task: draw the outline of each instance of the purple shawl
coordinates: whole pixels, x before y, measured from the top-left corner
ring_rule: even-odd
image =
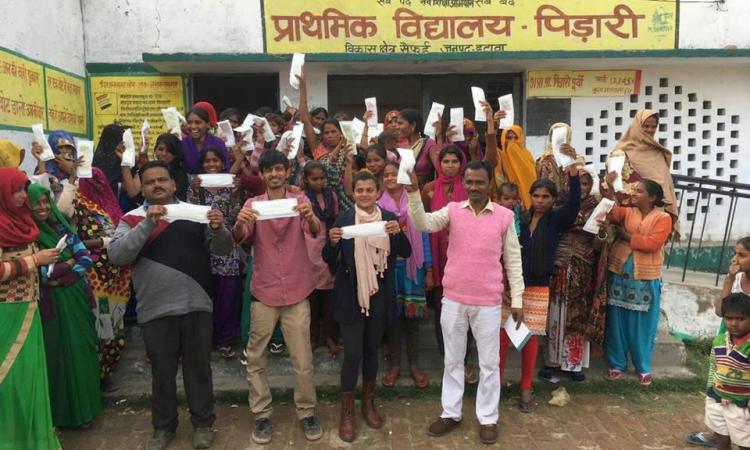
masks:
[[[182,135],[181,148],[183,154],[183,158],[182,166],[185,171],[190,174],[198,174],[204,172],[198,163],[201,152],[205,149],[211,147],[218,149],[225,157],[225,172],[228,172],[231,166],[231,158],[223,140],[216,136],[208,134],[204,142],[203,148],[198,149],[193,139],[190,136]]]
[[[376,203],[383,209],[389,211],[397,215],[399,222],[407,237],[411,245],[412,249],[411,255],[407,260],[407,277],[415,283],[417,282],[417,270],[423,267],[424,263],[424,253],[422,237],[421,233],[417,230],[411,218],[408,214],[408,196],[406,190],[402,188],[398,206],[387,191],[384,191]]]

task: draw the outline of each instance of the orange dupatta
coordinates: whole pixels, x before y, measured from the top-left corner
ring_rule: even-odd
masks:
[[[495,181],[498,187],[503,183],[503,174],[508,181],[514,183],[518,188],[520,200],[524,209],[529,209],[531,206],[531,196],[529,190],[537,178],[535,163],[532,153],[524,147],[525,139],[522,128],[518,125],[514,125],[509,128],[504,129],[501,134],[498,152],[500,164],[495,166]],[[512,131],[519,137],[516,141],[507,142],[507,132]]]

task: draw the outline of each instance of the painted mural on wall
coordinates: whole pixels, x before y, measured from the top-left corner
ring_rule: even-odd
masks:
[[[647,50],[675,48],[677,18],[675,2],[659,2],[648,0],[561,0],[552,2],[548,0],[333,0],[325,2],[311,2],[307,0],[263,0],[265,51],[270,54],[307,53],[392,54],[462,53],[467,52],[609,50]]]

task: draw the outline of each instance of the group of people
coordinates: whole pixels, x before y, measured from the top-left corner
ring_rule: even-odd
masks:
[[[198,102],[187,112],[181,135],[163,134],[156,139],[152,161],[143,153],[134,168],[122,165],[124,127],[115,123],[104,128],[95,151],[91,178],[78,178],[79,159],[73,137],[64,131],[51,132],[48,140],[56,159],[43,162],[41,142],[30,150],[38,162],[34,184],[18,167],[25,153],[10,141],[0,141],[4,165],[0,172],[0,408],[10,420],[0,424],[0,435],[20,448],[59,448],[53,427],[82,427],[92,422],[102,410],[101,390],[115,389],[110,380],[124,345],[124,317],[131,311],[140,326],[152,372],[152,435],[148,449],[166,449],[178,428],[176,374],[181,364],[196,448],[209,448],[213,441],[212,349],[231,359],[240,340],[254,418],[252,441],[264,445],[272,440],[272,399],[267,370],[268,352],[286,347],[295,373],[294,398],[297,416],[307,439],[318,440],[324,433],[316,415],[313,349],[322,343],[335,356],[342,348],[340,438],[348,443],[356,438],[355,391],[362,371],[361,413],[367,426],[380,429],[385,421],[374,400],[381,351],[390,363],[381,384],[393,388],[401,374],[402,347],[416,388],[427,388],[430,379],[419,367],[419,323],[431,313],[435,318],[436,337],[444,360],[440,416],[427,428],[430,435],[442,436],[461,424],[464,384],[478,382],[476,405],[480,441],[488,444],[497,441],[498,402],[511,338],[501,327],[510,315],[518,327],[523,321],[533,335],[522,348],[521,398],[517,407],[529,414],[537,407],[531,386],[539,351],[539,336],[547,336],[540,379],[552,379],[561,370],[580,382],[596,348],[605,351],[609,367],[604,377],[612,381],[626,374],[629,356],[642,386],[652,384],[651,360],[658,323],[663,245],[680,231],[670,171],[671,153],[654,138],[659,118],[654,111],[640,110],[609,157],[624,157],[623,170],[602,177],[569,144],[573,130],[564,122],[552,125],[544,153],[535,161],[518,124],[500,131],[495,124],[506,114],[482,103],[488,120],[483,142],[474,123],[465,120],[462,141],[454,142],[457,130],[435,121],[433,138],[423,136],[422,112],[408,109],[386,113],[382,134],[371,139],[366,129],[360,142],[347,142],[340,123],[346,116],[308,107],[305,79],[300,76],[300,109],[254,111],[272,128],[275,139],[266,141],[261,123],[250,136],[237,133],[234,147],[215,134],[218,120],[228,120],[236,129],[243,119],[236,108],[217,113],[208,102]],[[170,218],[170,207],[186,202],[211,207],[201,221]],[[259,211],[264,202],[292,199],[295,213],[265,221]],[[601,198],[616,202],[595,235],[583,229]],[[561,168],[553,151],[552,134],[563,127],[568,138],[559,150],[576,162]],[[202,174],[233,173],[234,186],[203,187]],[[412,152],[416,163],[404,182],[398,149]],[[299,121],[304,127],[301,143],[281,138]],[[473,340],[477,340],[478,368],[469,367],[466,356]],[[726,342],[737,347],[738,327],[732,326]],[[718,399],[732,389],[713,389]]]

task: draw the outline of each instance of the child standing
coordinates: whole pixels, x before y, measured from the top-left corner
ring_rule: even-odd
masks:
[[[340,350],[334,339],[336,326],[330,308],[331,294],[334,278],[328,266],[322,259],[322,252],[325,245],[328,230],[332,228],[338,216],[339,209],[338,198],[336,194],[327,184],[327,180],[322,164],[317,161],[309,161],[303,169],[303,177],[306,195],[312,206],[313,212],[321,223],[321,230],[314,239],[307,240],[309,254],[316,283],[315,290],[311,296],[310,304],[311,308],[311,343],[313,348],[317,347],[320,330],[331,355],[336,356]]]
[[[748,412],[748,403],[750,399],[750,339],[750,296],[742,293],[733,293],[721,301],[721,312],[727,330],[714,338],[710,362],[709,385],[705,402],[705,423],[713,432],[717,448],[724,450],[731,449],[732,442],[742,449],[750,448],[750,416]]]

